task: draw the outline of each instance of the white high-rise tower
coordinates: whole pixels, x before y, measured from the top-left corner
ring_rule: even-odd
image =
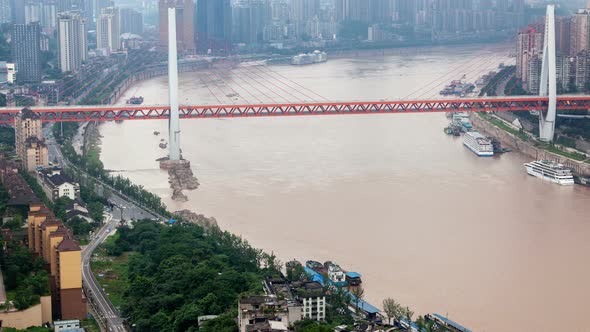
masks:
[[[169,86],[169,99],[170,107],[169,130],[169,157],[170,161],[177,161],[181,159],[180,152],[180,129],[179,122],[178,87],[177,49],[176,24],[176,9],[174,5],[172,8],[168,8],[168,47],[169,51],[168,64]]]
[[[555,26],[554,5],[548,5],[547,9],[545,29],[545,37],[542,62],[542,66],[540,84],[540,96],[548,96],[548,107],[546,113],[541,110],[539,117],[539,136],[542,141],[550,142],[554,140],[555,123],[556,119],[557,91],[556,82],[557,84],[556,63],[555,36]]]

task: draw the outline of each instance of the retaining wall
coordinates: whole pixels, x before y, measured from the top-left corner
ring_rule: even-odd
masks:
[[[576,174],[585,175],[590,175],[590,164],[584,162],[580,162],[558,155],[536,147],[530,142],[526,142],[515,136],[495,126],[478,115],[476,114],[471,114],[471,120],[474,127],[479,131],[486,136],[492,136],[499,140],[503,146],[512,148],[514,152],[519,152],[529,157],[533,160],[547,159],[558,162],[574,170]]]

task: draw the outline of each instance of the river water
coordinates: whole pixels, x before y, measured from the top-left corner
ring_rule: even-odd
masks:
[[[106,168],[116,170],[160,196],[171,209],[187,208],[216,218],[221,227],[244,237],[253,245],[275,253],[283,262],[292,259],[333,260],[346,269],[362,272],[366,299],[379,307],[383,298],[392,297],[422,314],[436,311],[476,331],[589,331],[586,320],[590,313],[590,190],[579,186],[561,187],[527,176],[522,164],[528,160],[515,152],[491,158],[479,158],[462,146],[460,139],[445,136],[442,130],[448,121],[442,114],[387,115],[186,120],[181,123],[183,155],[190,160],[202,187],[188,194],[189,203],[171,202],[166,172],[159,170],[156,160],[166,153],[157,147],[162,136],[153,135],[154,131],[168,132],[166,121],[134,121],[102,124],[102,158]],[[241,68],[212,79],[211,73],[193,73],[180,75],[181,101],[197,104],[214,103],[227,98],[202,82],[227,82],[237,93],[246,80],[260,84],[254,93],[230,98],[232,102],[269,100],[272,93],[261,76],[253,77],[255,70],[277,80],[288,76],[292,89],[275,94],[275,101],[288,92],[306,100],[319,99],[318,94],[332,100],[375,100],[404,97],[418,90],[412,97],[435,95],[441,84],[465,75],[472,80],[500,62],[511,62],[498,47],[463,47],[423,49],[419,52],[335,60],[307,67],[276,66],[269,68]],[[144,95],[146,105],[167,102],[166,77],[147,81],[125,95]]]

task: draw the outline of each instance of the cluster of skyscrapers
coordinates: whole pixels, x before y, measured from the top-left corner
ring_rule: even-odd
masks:
[[[168,24],[167,11],[169,7],[175,7],[176,11],[177,39],[179,47],[179,51],[190,52],[194,52],[198,50],[230,50],[232,42],[232,6],[230,0],[198,0],[195,4],[195,0],[159,0],[159,22],[160,40],[163,45],[167,45],[168,41]]]
[[[559,92],[567,92],[586,91],[590,89],[590,0],[586,3],[586,8],[580,9],[573,15],[556,17],[556,41],[558,88]],[[516,63],[516,77],[520,79],[523,84],[524,89],[531,93],[538,93],[540,85],[540,75],[542,64],[542,55],[545,27],[543,23],[530,25],[519,32],[517,40]]]
[[[97,38],[96,46],[97,54],[106,55],[121,48],[120,35],[126,33],[140,34],[143,30],[142,15],[137,11],[127,8],[121,9],[114,7],[112,0],[0,0],[0,23],[12,23],[12,36],[11,40],[13,60],[16,66],[16,83],[40,83],[43,75],[41,59],[42,51],[57,51],[57,65],[63,73],[77,70],[87,60],[89,47],[88,36],[89,31],[96,30]],[[57,44],[57,49],[50,49],[50,44]]]
[[[152,8],[157,2],[159,13],[159,44],[165,46],[168,42],[167,8],[175,6],[177,13],[177,41],[180,52],[189,53],[217,51],[227,51],[236,46],[256,48],[271,46],[278,48],[294,46],[309,42],[321,47],[323,43],[334,42],[351,37],[341,34],[344,28],[354,27],[356,36],[372,41],[415,40],[419,37],[427,41],[451,39],[460,36],[475,36],[482,31],[515,31],[524,25],[524,0],[148,0],[135,3]],[[142,14],[134,9],[115,7],[112,0],[0,0],[0,23],[13,23],[13,32],[16,42],[12,43],[18,83],[39,82],[42,78],[41,51],[50,51],[50,45],[57,45],[57,66],[64,72],[77,71],[88,57],[88,51],[95,49],[96,55],[107,55],[121,49],[123,33],[141,34],[143,30]],[[87,38],[89,32],[96,32],[96,45],[91,44]]]
[[[225,48],[233,44],[265,44],[296,43],[302,40],[336,40],[343,25],[358,23],[371,26],[374,32],[380,25],[385,31],[402,25],[406,31],[427,30],[435,39],[459,33],[469,33],[485,30],[510,30],[515,31],[524,24],[524,0],[233,0],[160,0],[160,34],[162,43],[166,42],[166,21],[165,8],[176,5],[178,21],[177,26],[180,44],[183,50]]]

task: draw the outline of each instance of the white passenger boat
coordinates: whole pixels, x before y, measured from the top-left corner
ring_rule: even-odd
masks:
[[[493,150],[493,146],[490,140],[485,137],[478,132],[474,131],[464,133],[463,144],[467,147],[478,156],[493,156],[494,154]]]
[[[570,169],[566,168],[561,164],[552,161],[546,160],[540,160],[524,164],[528,174],[542,179],[548,181],[558,184],[563,185],[574,185],[574,179]]]

